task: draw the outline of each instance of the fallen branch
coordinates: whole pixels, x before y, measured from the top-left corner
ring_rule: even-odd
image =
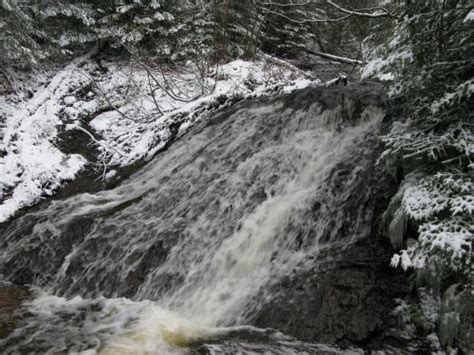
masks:
[[[303,50],[309,54],[310,54],[321,57],[327,59],[339,62],[350,64],[355,64],[359,65],[364,64],[364,62],[359,60],[349,58],[345,57],[337,56],[327,53],[325,53],[308,49]]]
[[[340,76],[335,78],[322,83],[323,84],[321,84],[317,86],[326,87],[335,86],[339,84],[346,86],[348,82],[348,80],[347,76],[342,75]]]
[[[311,74],[308,73],[300,69],[294,65],[288,62],[278,58],[276,58],[262,52],[259,52],[258,55],[259,56],[264,59],[277,65],[280,66],[284,67],[290,70],[298,73],[306,78],[312,78]]]

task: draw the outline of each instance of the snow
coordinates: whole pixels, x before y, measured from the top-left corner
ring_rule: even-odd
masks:
[[[399,265],[401,258],[402,257],[398,254],[394,254],[391,259],[390,265],[393,267],[397,267]]]
[[[205,78],[197,78],[191,67],[173,71],[167,70],[163,77],[159,71],[155,72],[165,88],[167,78],[172,84],[172,96],[159,88],[154,91],[154,100],[150,92],[150,83],[146,71],[126,63],[102,61],[100,66],[91,60],[90,54],[75,60],[55,74],[47,85],[36,85],[36,92],[32,98],[24,102],[15,97],[0,97],[0,123],[5,120],[0,148],[5,154],[0,159],[0,223],[7,220],[23,207],[35,204],[43,197],[52,195],[64,181],[72,180],[88,163],[85,158],[77,154],[64,154],[57,145],[61,131],[80,130],[89,136],[91,144],[96,145],[100,152],[98,163],[103,165],[102,174],[103,179],[111,179],[117,167],[127,166],[141,159],[149,160],[175,136],[170,127],[179,120],[178,137],[184,134],[199,121],[210,116],[218,108],[226,104],[226,100],[286,93],[313,85],[319,85],[321,81],[309,79],[308,74],[288,64],[284,65],[268,58],[252,62],[237,60],[210,70]],[[96,117],[88,123],[90,116]]]
[[[76,104],[76,98],[73,96],[68,96],[64,98],[64,101],[63,99],[65,105],[70,106],[72,106],[75,102]]]
[[[472,8],[469,13],[466,16],[463,21],[464,22],[474,21],[474,11]]]
[[[396,267],[400,265],[405,271],[414,266],[414,265],[407,251],[406,250],[402,250],[399,254],[394,254],[391,259],[391,263],[390,263],[392,267]]]
[[[470,79],[457,86],[454,90],[454,92],[449,92],[445,93],[441,99],[434,101],[431,105],[431,109],[432,113],[436,113],[444,106],[453,105],[453,103],[456,103],[456,100],[460,101],[463,99],[468,99],[474,95],[474,79]]]
[[[14,214],[20,208],[31,205],[36,202],[44,195],[52,195],[55,189],[59,187],[63,181],[73,179],[86,163],[84,158],[77,154],[64,154],[55,145],[58,132],[57,126],[61,124],[59,99],[71,86],[80,84],[80,78],[74,73],[78,65],[89,58],[83,57],[73,62],[53,77],[49,85],[39,91],[27,102],[21,102],[17,105],[7,105],[3,113],[6,117],[5,128],[2,143],[2,147],[6,154],[0,161],[0,183],[2,202],[0,206],[0,222],[4,222]],[[7,193],[12,195],[8,198],[4,198]]]
[[[111,170],[105,174],[105,179],[108,180],[109,180],[115,177],[117,173],[117,171],[115,170]]]
[[[126,166],[142,158],[149,159],[158,151],[163,148],[172,137],[169,127],[175,122],[176,117],[184,115],[188,118],[180,126],[178,136],[184,134],[195,124],[204,118],[209,113],[206,109],[202,113],[198,112],[217,101],[222,97],[231,98],[257,97],[273,94],[276,89],[278,93],[286,93],[320,83],[320,81],[301,77],[300,73],[262,61],[251,62],[240,60],[236,60],[217,68],[217,80],[208,77],[204,82],[196,81],[192,73],[185,74],[173,73],[175,82],[180,86],[176,89],[183,92],[185,97],[197,97],[204,84],[206,93],[194,100],[187,102],[181,102],[164,93],[155,93],[155,98],[163,112],[162,116],[158,113],[149,92],[146,81],[146,73],[142,71],[135,71],[134,80],[141,89],[142,95],[120,108],[123,115],[116,111],[103,113],[95,118],[90,125],[107,143],[125,153],[121,156],[112,152],[103,151],[103,158],[107,160],[108,165]],[[117,75],[127,79],[129,78],[117,72]],[[125,118],[124,115],[135,118],[133,120]],[[154,117],[148,121],[147,117]],[[119,80],[114,78],[112,82]]]
[[[474,214],[474,196],[472,195],[465,195],[463,196],[458,196],[452,199],[451,201],[451,205],[450,209],[453,215],[464,214],[462,213],[470,214]]]
[[[422,246],[426,246],[431,250],[438,249],[451,252],[453,259],[462,257],[465,253],[471,249],[471,242],[473,235],[467,226],[463,227],[459,220],[453,219],[446,221],[440,221],[428,222],[421,225],[419,229],[419,239]]]
[[[468,223],[474,213],[474,186],[471,176],[453,172],[445,172],[430,176],[408,175],[401,188],[401,207],[406,215],[413,220],[419,222],[418,241],[404,250],[392,257],[391,265],[395,267],[401,265],[404,270],[411,267],[422,268],[440,251],[447,254],[452,268],[456,269],[459,264],[458,261],[471,255],[474,226]]]
[[[390,81],[394,80],[395,77],[393,73],[383,73],[385,74],[381,74],[377,77],[381,80],[384,81]]]
[[[409,217],[415,220],[421,220],[430,218],[443,211],[449,209],[454,215],[463,213],[472,214],[474,211],[474,196],[473,198],[474,185],[468,175],[457,175],[449,173],[438,173],[432,177],[424,178],[426,177],[409,176],[406,180],[402,188],[403,192],[402,205]]]
[[[394,74],[390,70],[393,65],[397,62],[411,62],[413,59],[413,54],[411,49],[405,48],[385,58],[378,57],[371,60],[361,69],[361,78],[367,78],[374,77],[385,81],[394,79]],[[383,71],[388,70],[388,73]]]
[[[449,203],[449,198],[436,189],[430,189],[425,186],[416,185],[414,186],[407,186],[404,191],[402,203],[408,215],[414,219],[418,220],[429,217],[447,208]]]

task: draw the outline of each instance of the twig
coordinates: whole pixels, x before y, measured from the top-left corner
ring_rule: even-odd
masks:
[[[148,83],[150,90],[150,94],[154,103],[156,108],[161,115],[163,115],[163,113],[157,101],[156,102],[155,94],[155,90],[152,85],[150,76],[148,72],[147,73],[147,77]]]
[[[111,149],[121,156],[124,157],[127,155],[122,152],[121,152],[114,147],[109,147],[96,139],[93,135],[93,134],[89,132],[89,131],[82,127],[77,124],[73,124],[69,127],[78,129],[80,130],[87,134],[91,139],[95,143],[100,146],[106,151],[110,151],[108,150]]]
[[[362,17],[377,18],[386,17],[390,17],[392,16],[387,10],[383,9],[384,12],[379,13],[375,12],[375,13],[362,12],[346,9],[336,4],[332,1],[331,0],[327,0],[327,3],[334,7],[340,11],[347,14]]]
[[[93,84],[99,92],[104,99],[106,100],[110,107],[111,107],[116,111],[124,118],[132,121],[136,123],[140,123],[139,121],[132,118],[124,113],[117,107],[112,103],[105,93],[100,87],[95,80],[86,73],[80,69],[76,69],[77,71],[88,78]]]

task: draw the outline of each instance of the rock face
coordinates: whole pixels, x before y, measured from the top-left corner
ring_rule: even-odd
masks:
[[[272,327],[303,341],[336,344],[342,347],[355,345],[367,349],[380,349],[389,345],[404,347],[404,340],[396,337],[390,328],[398,328],[398,321],[393,311],[397,304],[396,299],[406,297],[410,292],[407,276],[390,267],[390,259],[394,251],[389,241],[381,232],[381,219],[391,197],[396,192],[397,184],[376,162],[381,152],[380,148],[369,153],[371,161],[357,177],[351,180],[352,188],[341,197],[341,171],[351,170],[357,161],[347,162],[344,167],[339,166],[328,180],[327,188],[333,191],[334,197],[330,208],[348,220],[347,228],[343,225],[338,231],[338,242],[323,245],[317,262],[311,270],[284,278],[274,287],[273,292],[277,297],[255,313],[254,324],[259,327]],[[355,212],[360,205],[373,216],[370,231],[360,238],[352,239],[350,221],[357,218]],[[357,116],[357,107],[368,98],[352,101],[348,106],[353,112],[348,114]],[[326,102],[330,109],[337,102],[348,102],[344,95],[337,96]],[[319,204],[314,206],[315,211],[329,207]],[[375,97],[369,97],[369,101]]]
[[[387,246],[383,241],[371,240],[367,238],[356,243],[332,248],[326,251],[325,260],[320,260],[317,268],[297,277],[284,280],[278,284],[277,289],[280,293],[279,297],[263,308],[255,319],[255,324],[259,327],[273,327],[304,341],[336,344],[342,347],[355,345],[367,349],[381,349],[388,345],[403,346],[401,342],[395,338],[391,339],[390,328],[398,326],[396,317],[392,313],[396,305],[395,299],[405,297],[409,290],[407,281],[403,276],[390,269],[388,262],[391,255]]]

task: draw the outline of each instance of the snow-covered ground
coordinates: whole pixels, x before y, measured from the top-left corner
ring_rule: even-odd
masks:
[[[320,83],[298,69],[272,58],[266,58],[253,62],[238,60],[210,70],[206,75],[196,75],[197,71],[187,67],[177,70],[151,70],[121,62],[95,61],[86,56],[75,60],[47,80],[25,83],[34,89],[34,95],[28,100],[20,99],[18,95],[0,96],[0,210],[0,223],[7,220],[22,207],[33,205],[45,196],[52,195],[62,183],[75,178],[79,172],[88,165],[101,166],[98,176],[105,178],[113,176],[117,167],[123,167],[142,159],[150,159],[171,140],[185,133],[196,123],[237,98],[255,97],[291,91]],[[100,152],[96,162],[90,162],[78,154],[61,152],[59,146],[62,131],[79,130],[87,135]]]
[[[52,194],[62,181],[72,179],[86,164],[84,158],[76,154],[65,155],[56,147],[55,142],[62,122],[59,116],[62,105],[61,100],[66,92],[74,85],[81,85],[81,79],[78,75],[74,76],[74,70],[80,61],[74,61],[63,70],[53,77],[47,86],[40,90],[28,101],[17,100],[15,104],[9,103],[8,98],[2,97],[0,103],[0,115],[4,120],[2,149],[4,156],[0,160],[0,202],[0,222],[5,221],[21,207],[30,205],[37,201],[43,196]]]

